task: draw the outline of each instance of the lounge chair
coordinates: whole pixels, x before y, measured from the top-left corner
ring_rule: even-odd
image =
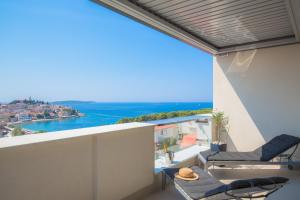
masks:
[[[273,139],[268,142],[255,150],[251,152],[216,152],[210,150],[199,153],[198,157],[200,161],[205,165],[204,167],[206,170],[209,166],[213,166],[215,165],[219,166],[226,165],[283,165],[288,165],[289,169],[292,169],[295,163],[292,158],[296,151],[300,142],[300,138],[286,134],[282,134],[273,138]],[[284,153],[288,150],[293,150],[289,153]],[[278,156],[279,161],[273,160]]]
[[[233,199],[253,199],[258,198],[263,199],[267,197],[282,187],[288,182],[288,179],[283,177],[278,177],[258,178],[252,179],[238,180],[234,181],[229,184],[225,184],[216,179],[207,172],[203,170],[196,166],[192,167],[193,171],[199,175],[199,179],[194,181],[187,181],[180,179],[176,178],[175,175],[179,170],[179,168],[167,168],[163,170],[163,174],[169,178],[173,181],[176,189],[188,200],[211,199],[218,199],[222,200]]]

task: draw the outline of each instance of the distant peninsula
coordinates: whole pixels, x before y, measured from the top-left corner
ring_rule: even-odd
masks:
[[[124,118],[116,122],[118,123],[122,123],[137,122],[142,122],[158,120],[165,119],[180,117],[190,116],[199,114],[203,114],[212,113],[212,109],[210,108],[203,108],[205,109],[195,110],[180,111],[166,112],[157,113],[153,114],[143,115],[136,117],[128,118]]]
[[[9,103],[4,104],[0,104],[0,131],[2,135],[13,133],[12,127],[17,124],[27,122],[42,121],[71,118],[74,117],[80,117],[84,115],[78,111],[69,107],[51,103],[46,102],[29,98],[30,99],[19,100],[15,100]]]

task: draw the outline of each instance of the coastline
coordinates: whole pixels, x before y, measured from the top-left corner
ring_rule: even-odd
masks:
[[[207,108],[212,108],[212,102],[201,102],[161,103],[104,103],[81,103],[75,102],[77,103],[66,103],[62,105],[73,108],[77,110],[82,114],[84,114],[84,117],[80,117],[66,118],[46,119],[29,121],[25,121],[21,123],[17,123],[23,128],[29,130],[33,132],[44,131],[48,132],[74,129],[113,124],[122,119],[125,118],[137,117],[142,115],[155,114],[167,112],[181,111],[196,110]]]
[[[29,124],[42,124],[51,121],[61,121],[69,119],[82,117],[86,115],[78,111],[80,110],[76,110],[71,106],[50,104],[49,102],[39,101],[41,100],[35,100],[30,97],[28,99],[18,100],[14,100],[8,103],[0,104],[0,128],[4,127],[2,132],[6,135],[11,132],[16,136],[25,134],[41,132],[48,132],[48,130],[43,128],[36,130],[28,128],[32,125]]]
[[[12,122],[7,124],[8,127],[11,126],[26,124],[34,123],[39,122],[55,121],[70,119],[75,118],[79,118],[85,116],[85,115],[81,113],[79,116],[69,116],[57,118],[49,119],[42,119],[32,120],[24,121]],[[21,128],[25,130],[27,129]],[[31,130],[26,130],[29,131]],[[32,130],[31,132],[33,132]]]

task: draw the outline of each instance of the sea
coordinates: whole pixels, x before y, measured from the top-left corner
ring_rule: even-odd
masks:
[[[119,120],[126,117],[136,117],[142,115],[164,112],[176,111],[191,110],[196,110],[206,108],[213,108],[213,102],[200,102],[160,103],[106,103],[92,102],[70,101],[62,101],[60,102],[55,102],[52,104],[56,104],[70,107],[79,111],[85,115],[83,117],[39,122],[33,122],[22,124],[21,123],[21,127],[31,131],[44,131],[48,132],[82,128],[113,124]]]

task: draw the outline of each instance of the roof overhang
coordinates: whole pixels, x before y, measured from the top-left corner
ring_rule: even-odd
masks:
[[[221,54],[238,51],[291,44],[300,42],[300,0],[253,0],[208,0],[204,1],[198,0],[105,0],[93,0],[104,5],[169,35],[212,54]]]

